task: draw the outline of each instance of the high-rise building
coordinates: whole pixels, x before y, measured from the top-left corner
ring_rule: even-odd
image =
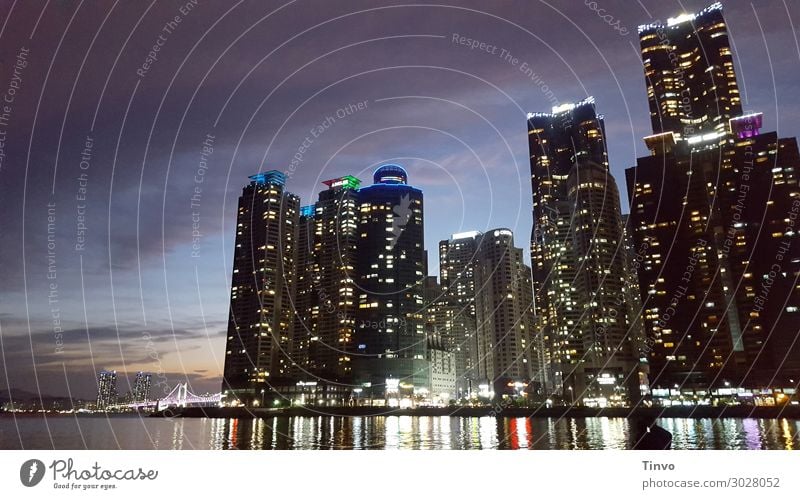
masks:
[[[475,315],[475,266],[477,262],[479,241],[483,234],[476,231],[453,234],[450,239],[439,241],[439,264],[443,303],[441,307],[444,324],[443,328],[446,333],[445,343],[455,355],[458,399],[467,398],[478,388],[478,375],[477,371],[478,357],[477,331]]]
[[[551,113],[532,113],[528,115],[528,132],[533,200],[533,229],[531,239],[531,254],[536,312],[537,328],[543,335],[546,346],[546,368],[551,389],[556,397],[560,396],[570,404],[576,401],[576,385],[571,379],[585,357],[584,332],[579,329],[583,302],[577,290],[577,260],[571,236],[572,208],[567,197],[567,179],[578,158],[607,166],[603,118],[596,113],[594,99],[589,98],[576,104],[566,104],[553,109]]]
[[[103,370],[98,373],[98,385],[97,408],[99,410],[105,410],[116,404],[118,396],[117,391],[117,375],[116,371],[109,371]]]
[[[722,12],[722,5],[718,2],[696,13],[684,14],[668,19],[667,24],[657,23],[639,26],[639,33],[642,58],[644,66],[653,134],[672,132],[679,138],[726,132],[729,120],[742,114],[741,101],[737,84],[727,27]]]
[[[314,377],[315,367],[312,363],[311,348],[312,341],[318,341],[317,329],[319,306],[313,278],[319,274],[314,258],[315,224],[316,205],[301,206],[298,223],[297,257],[296,262],[296,281],[294,303],[295,314],[293,327],[292,352],[292,365],[291,374],[294,379],[302,380]]]
[[[348,383],[352,375],[352,360],[356,323],[356,252],[358,240],[359,195],[358,190],[360,180],[350,175],[323,182],[329,188],[321,192],[314,208],[313,265],[311,276],[313,286],[314,328],[308,347],[308,374],[326,381]]]
[[[639,391],[642,396],[649,392],[649,356],[644,324],[643,311],[638,274],[638,268],[643,258],[642,252],[635,246],[630,216],[625,213],[622,217],[624,247],[625,251],[625,289],[624,293],[625,297],[629,333],[639,360]]]
[[[653,135],[644,139],[651,153],[625,172],[631,206],[630,223],[641,295],[651,385],[660,391],[678,388],[725,389],[729,386],[786,386],[800,374],[800,313],[800,290],[795,283],[800,272],[800,243],[795,225],[800,205],[798,174],[800,159],[796,138],[780,138],[775,132],[761,133],[763,121],[761,113],[742,114],[733,63],[721,6],[717,3],[698,13],[681,15],[664,26],[640,26],[648,89],[652,88],[654,58],[674,57],[664,50],[675,50],[687,72],[678,89],[691,99],[669,120],[653,120]],[[663,35],[678,42],[645,51],[645,46]],[[657,100],[662,90],[655,89]]]
[[[532,287],[529,268],[524,264],[522,249],[514,246],[513,233],[507,229],[495,229],[483,234],[480,238],[475,268],[475,303],[477,330],[477,376],[491,385],[496,396],[508,395],[519,396],[528,393],[536,387],[530,385],[530,381],[541,384],[541,377],[537,381],[539,347],[534,329]]]
[[[627,305],[621,295],[624,288],[625,251],[617,186],[609,172],[603,116],[597,114],[594,99],[590,97],[576,104],[567,104],[554,108],[551,113],[532,113],[528,115],[528,128],[534,220],[531,247],[537,327],[545,344],[546,378],[554,395],[567,403],[610,404],[612,395],[620,402],[638,395],[638,382],[633,383],[630,378],[638,379],[637,362],[627,326]]]
[[[424,329],[427,338],[438,338],[440,341],[444,338],[449,336],[449,331],[446,327],[445,322],[447,303],[444,297],[443,289],[436,276],[427,276],[424,281],[423,292],[423,307]],[[444,348],[452,349],[452,345],[448,345]]]
[[[359,213],[356,273],[357,277],[356,350],[354,369],[356,382],[364,385],[374,403],[405,403],[412,398],[414,390],[428,387],[423,295],[426,264],[424,260],[423,201],[422,191],[409,185],[406,171],[398,165],[383,165],[373,175],[374,184],[359,189]]]
[[[223,384],[222,388],[227,400],[255,406],[263,399],[261,390],[271,391],[270,385],[288,377],[292,368],[291,352],[294,317],[295,276],[299,219],[299,197],[285,190],[286,175],[281,172],[273,170],[251,176],[249,185],[245,186],[239,200],[232,276],[230,309]]]
[[[134,385],[132,393],[132,402],[146,402],[150,401],[150,394],[152,378],[151,373],[143,372],[136,372]]]
[[[796,139],[781,139],[773,132],[742,137],[730,134],[712,140],[658,140],[651,156],[639,158],[636,167],[626,170],[634,244],[643,257],[637,267],[650,363],[650,382],[656,387],[671,388],[675,385],[702,389],[746,384],[764,387],[775,383],[782,373],[797,372],[798,343],[794,341],[800,328],[800,293],[794,283],[800,269],[800,246],[792,217],[797,215],[799,157]]]
[[[629,281],[626,272],[628,256],[620,212],[620,199],[615,180],[606,167],[590,161],[579,161],[573,168],[568,179],[568,200],[573,210],[570,236],[576,257],[577,278],[574,284],[580,298],[580,321],[575,329],[581,333],[583,357],[575,370],[573,391],[583,394],[584,402],[618,405],[636,401],[640,390],[638,353],[641,334],[635,330],[635,320],[629,316],[630,310],[627,298]]]

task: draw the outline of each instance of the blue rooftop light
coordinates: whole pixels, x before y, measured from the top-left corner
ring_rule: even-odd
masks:
[[[374,173],[373,178],[374,184],[407,184],[408,175],[405,169],[396,164],[388,164],[380,166]]]
[[[272,170],[264,172],[249,176],[250,180],[257,184],[270,184],[284,186],[286,182],[286,174],[280,171],[276,170]]]

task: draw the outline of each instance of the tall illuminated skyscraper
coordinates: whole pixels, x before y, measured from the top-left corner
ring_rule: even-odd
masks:
[[[800,245],[795,228],[790,224],[795,199],[799,196],[798,177],[800,162],[796,140],[779,138],[775,132],[762,133],[755,126],[744,138],[735,133],[709,140],[646,138],[655,154],[638,159],[637,166],[626,171],[631,209],[630,216],[634,245],[643,257],[637,267],[650,360],[650,379],[654,386],[666,389],[676,385],[703,390],[741,383],[756,387],[773,385],[779,378],[794,379],[798,370],[798,344],[795,340],[800,329],[800,295],[794,281],[800,270]],[[734,130],[741,119],[732,119]]]
[[[262,399],[260,390],[271,391],[271,385],[289,376],[292,368],[292,340],[294,321],[294,308],[292,303],[296,287],[295,280],[300,201],[299,197],[285,190],[286,175],[281,172],[273,170],[251,176],[249,185],[245,186],[239,200],[232,276],[230,309],[222,390],[228,400],[248,404],[258,404]]]
[[[626,272],[628,255],[620,212],[620,199],[615,180],[606,167],[590,161],[581,161],[573,167],[568,180],[568,200],[573,209],[570,236],[577,263],[575,287],[580,298],[580,321],[575,329],[581,332],[583,357],[576,367],[577,372],[575,389],[586,399],[594,399],[598,404],[632,402],[637,401],[640,387],[638,353],[641,334],[636,329],[636,320],[629,316],[630,308],[627,301],[629,280]]]
[[[104,371],[106,370],[98,372],[98,386],[97,409],[100,410],[105,410],[116,404],[118,396],[117,387],[117,375],[116,371]]]
[[[356,268],[359,212],[358,195],[359,179],[349,176],[328,180],[323,183],[329,188],[321,192],[314,208],[313,271],[313,298],[315,305],[315,330],[309,345],[310,372],[325,381],[346,382],[351,379],[356,320]]]
[[[503,395],[520,396],[541,385],[539,354],[541,349],[537,339],[542,337],[534,332],[532,283],[530,268],[524,264],[522,250],[514,246],[513,233],[507,229],[495,229],[481,235],[474,268],[475,304],[477,329],[477,373],[479,380],[488,383],[498,397]],[[533,379],[534,386],[529,385]]]
[[[296,281],[294,303],[295,315],[294,319],[292,345],[292,363],[291,376],[295,379],[302,380],[314,377],[311,353],[311,342],[318,340],[317,329],[319,307],[314,281],[319,272],[315,262],[315,205],[300,206],[298,224],[297,254],[296,263]]]
[[[146,402],[150,401],[150,393],[152,378],[151,373],[143,372],[136,372],[132,396],[133,402]]]
[[[640,26],[647,83],[651,98],[670,109],[676,106],[661,98],[675,99],[675,92],[690,97],[685,108],[666,114],[666,120],[653,119],[653,135],[643,138],[652,155],[640,158],[626,173],[631,210],[629,224],[635,250],[652,384],[655,397],[676,386],[701,392],[735,386],[786,386],[800,374],[800,291],[795,283],[800,270],[800,242],[792,218],[800,208],[798,178],[800,159],[796,138],[781,138],[774,132],[762,133],[763,118],[760,113],[743,114],[721,5],[717,3],[696,14],[685,14],[669,21],[667,26]],[[686,72],[683,83],[671,90],[653,85],[656,60],[663,73],[667,58],[674,58],[669,50],[676,51]],[[676,42],[658,48],[647,48],[663,35]]]
[[[450,239],[439,241],[439,257],[440,279],[442,290],[442,301],[446,304],[441,307],[444,317],[444,328],[447,333],[446,345],[455,353],[458,398],[464,398],[478,388],[478,375],[477,370],[478,358],[477,331],[475,313],[475,267],[478,257],[478,248],[482,234],[476,230],[452,235]]]
[[[426,355],[426,340],[424,328],[423,293],[426,266],[425,261],[423,222],[423,192],[409,185],[406,171],[398,165],[383,165],[373,174],[374,184],[359,190],[358,258],[356,263],[358,304],[356,331],[357,354],[354,360],[354,371],[357,382],[365,384],[373,400],[385,399],[388,404],[409,399],[415,390],[428,387],[429,382]]]
[[[544,337],[547,379],[555,396],[568,403],[609,403],[611,396],[622,399],[635,394],[621,393],[628,384],[636,363],[626,336],[627,314],[625,301],[619,299],[624,280],[624,246],[618,194],[615,182],[609,173],[603,117],[597,114],[594,99],[590,97],[576,104],[566,104],[553,109],[551,113],[532,113],[528,115],[528,127],[534,222],[531,244],[537,327]]]
[[[653,134],[672,132],[679,138],[726,132],[728,125],[728,120],[742,114],[741,101],[737,84],[727,27],[722,12],[722,5],[718,2],[696,13],[684,14],[668,19],[666,24],[649,24],[638,27],[647,88]]]

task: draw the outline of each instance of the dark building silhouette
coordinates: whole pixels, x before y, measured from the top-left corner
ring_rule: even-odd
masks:
[[[434,337],[439,345],[453,352],[453,346],[450,342],[449,333],[446,322],[448,302],[445,300],[443,289],[436,276],[427,276],[424,281],[423,292],[423,308],[424,328],[426,337],[430,339]]]

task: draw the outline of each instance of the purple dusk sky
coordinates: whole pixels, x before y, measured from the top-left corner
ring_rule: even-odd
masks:
[[[94,397],[97,369],[162,371],[169,385],[188,378],[194,392],[219,391],[226,328],[236,203],[248,175],[267,169],[290,170],[289,189],[310,204],[326,179],[352,173],[369,183],[375,166],[390,161],[406,166],[411,182],[425,192],[425,236],[432,273],[438,272],[436,242],[456,232],[509,226],[526,253],[532,223],[525,114],[594,95],[606,122],[612,172],[624,194],[624,169],[646,152],[641,139],[651,131],[636,26],[707,6],[709,0],[575,0],[457,1],[450,4],[324,0],[224,2],[182,0],[158,2],[4,1],[0,3],[0,93],[11,100],[0,103],[0,346],[0,391],[12,387],[52,394]],[[800,24],[800,4],[790,0],[725,1],[745,110],[765,112],[765,129],[794,137],[800,123],[800,51],[792,24]],[[193,255],[193,229],[201,234]]]

